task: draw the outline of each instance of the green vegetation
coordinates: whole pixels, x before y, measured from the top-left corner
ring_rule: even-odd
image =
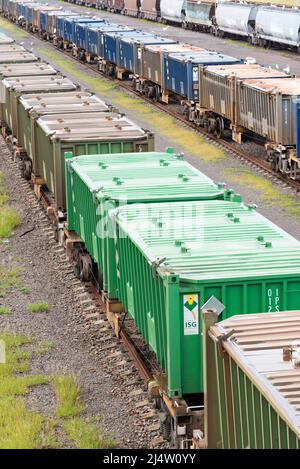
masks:
[[[6,270],[4,267],[0,266],[0,298],[2,298],[8,294],[12,289],[18,286],[19,276],[20,269],[16,268],[11,268],[10,270]]]
[[[27,393],[30,387],[47,383],[48,381],[47,377],[37,375],[33,376],[25,376],[21,374],[28,370],[28,363],[31,353],[30,351],[24,351],[22,347],[30,345],[32,341],[28,337],[21,335],[7,334],[0,334],[0,339],[4,341],[6,350],[6,364],[0,364],[0,449],[27,449],[41,447],[42,442],[40,437],[41,431],[45,440],[45,420],[39,413],[29,411],[26,407],[25,401],[19,397]]]
[[[0,315],[4,315],[9,314],[11,313],[10,308],[9,308],[5,306],[0,305]]]
[[[96,424],[84,421],[80,418],[73,418],[63,422],[63,428],[69,439],[76,443],[77,448],[82,449],[100,449],[113,448],[117,445],[113,438],[110,437],[101,431]]]
[[[29,35],[30,34],[18,28],[13,24],[2,18],[0,18],[0,28],[9,35],[10,34],[14,36],[14,37],[18,39],[27,38]]]
[[[80,414],[84,409],[84,407],[80,400],[79,387],[76,381],[72,376],[64,375],[58,375],[53,377],[52,382],[55,391],[58,404],[57,403],[56,415],[61,418],[72,417]]]
[[[228,168],[223,172],[229,180],[241,186],[250,187],[258,192],[261,199],[265,206],[274,206],[279,207],[290,215],[298,219],[300,215],[300,202],[296,201],[294,196],[286,194],[282,194],[281,190],[276,188],[271,181],[260,176],[254,175],[251,170],[246,169]]]
[[[49,311],[49,307],[48,303],[44,302],[39,302],[37,303],[32,303],[27,305],[27,309],[29,312],[36,313],[48,312]]]
[[[13,230],[20,222],[20,217],[18,213],[12,208],[7,206],[7,202],[10,200],[7,194],[3,185],[4,179],[3,175],[4,174],[0,173],[0,239],[6,238],[10,236]]]
[[[208,144],[204,138],[192,130],[184,127],[180,122],[164,113],[159,111],[151,106],[147,106],[143,100],[139,98],[129,96],[114,83],[103,77],[100,78],[87,75],[84,71],[78,70],[77,65],[72,59],[60,58],[58,53],[44,48],[39,48],[39,52],[56,65],[62,72],[70,74],[76,79],[85,82],[88,87],[94,92],[99,94],[118,108],[120,106],[126,110],[131,111],[148,126],[173,142],[174,145],[177,145],[193,156],[198,158],[205,162],[220,162],[227,157],[224,152],[212,145]]]
[[[34,350],[34,352],[38,355],[43,356],[50,352],[55,346],[53,342],[49,340],[45,340],[37,344],[37,345]]]
[[[25,295],[31,294],[30,293],[30,292],[29,288],[25,287],[21,287],[23,288],[20,288],[20,292]]]

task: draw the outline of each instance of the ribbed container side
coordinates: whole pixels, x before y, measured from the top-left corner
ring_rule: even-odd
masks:
[[[300,428],[298,394],[300,390],[300,373],[291,360],[283,361],[283,349],[293,349],[295,341],[299,338],[300,311],[293,311],[274,314],[236,316],[216,324],[214,313],[206,312],[203,316],[203,326],[205,338],[204,354],[207,365],[205,375],[206,419],[208,431],[206,437],[208,448],[233,449],[300,449]],[[225,334],[231,334],[226,340],[222,340]]]
[[[67,198],[70,202],[68,209],[68,228],[77,232],[85,243],[87,249],[99,267],[99,271],[103,274],[103,286],[110,298],[117,298],[117,273],[115,259],[115,250],[113,236],[113,228],[108,217],[108,211],[125,204],[135,204],[176,200],[208,200],[222,198],[231,196],[231,192],[223,189],[182,159],[182,157],[167,153],[150,153],[84,156],[72,159],[67,162],[69,170],[67,176],[69,183]],[[92,216],[92,225],[89,223]]]
[[[236,202],[207,201],[166,204],[146,204],[137,211],[131,206],[121,208],[112,215],[116,224],[116,242],[119,295],[125,309],[134,320],[138,328],[168,376],[168,394],[175,396],[203,392],[203,372],[202,339],[199,321],[200,311],[207,301],[213,297],[222,303],[225,308],[219,318],[224,319],[238,313],[276,312],[282,310],[300,309],[300,243],[252,209]]]

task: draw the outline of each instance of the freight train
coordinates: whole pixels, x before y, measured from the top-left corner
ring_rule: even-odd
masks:
[[[72,14],[61,10],[44,9],[44,5],[19,2],[15,0],[2,0],[1,5],[2,15],[32,31],[36,31],[45,39],[51,40],[58,47],[69,51],[79,59],[97,64],[100,71],[113,77],[131,79],[135,90],[153,100],[168,103],[174,99],[181,104],[182,110],[187,120],[220,138],[229,131],[233,140],[241,144],[244,137],[258,139],[265,146],[267,159],[274,170],[293,180],[300,180],[300,135],[299,114],[300,83],[298,79],[283,71],[248,63],[244,64],[239,59],[186,44],[181,44],[169,39],[105,21],[99,16]]]
[[[3,37],[4,47],[0,54],[0,67],[2,98],[0,112],[2,132],[15,157],[19,160],[23,176],[33,183],[36,194],[48,200],[48,213],[53,221],[56,240],[68,246],[68,252],[73,261],[75,275],[84,282],[93,279],[102,295],[108,315],[118,332],[127,320],[133,322],[145,345],[143,350],[155,357],[156,363],[152,382],[148,383],[149,394],[160,411],[162,433],[174,446],[181,447],[205,445],[206,429],[203,436],[203,398],[207,383],[203,327],[201,323],[202,310],[217,311],[219,320],[227,320],[237,314],[273,313],[276,318],[280,310],[300,310],[300,243],[243,202],[240,196],[222,184],[216,184],[170,149],[163,152],[155,152],[153,135],[135,124],[91,93],[86,91],[25,50],[19,51],[15,44],[8,44]],[[280,447],[287,447],[290,443],[280,439]],[[77,22],[70,22],[75,35]],[[299,316],[291,312],[291,321]],[[249,447],[247,439],[240,447]],[[285,420],[289,425],[289,415],[285,415]]]
[[[242,1],[182,0],[65,0],[74,3],[122,14],[146,19],[158,22],[169,23],[181,26],[186,29],[207,32],[222,37],[241,38],[254,45],[265,47],[290,48],[299,52],[300,48],[300,9],[296,7],[290,7],[283,5],[261,4]]]

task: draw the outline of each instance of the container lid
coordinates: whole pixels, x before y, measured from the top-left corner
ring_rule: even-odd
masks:
[[[140,45],[145,44],[176,44],[176,41],[173,40],[168,38],[165,38],[147,33],[137,31],[138,34],[135,34],[131,37],[125,37],[121,42],[138,44]]]
[[[182,160],[182,155],[176,155],[171,152],[149,152],[141,153],[98,155],[79,156],[71,159],[68,164],[78,175],[95,195],[97,200],[110,199],[131,202],[158,201],[215,199],[224,197],[224,188],[218,185],[187,162]]]
[[[28,64],[29,63],[9,64],[0,64],[0,77],[15,77],[41,75],[56,75],[57,71],[50,65],[46,63],[42,62],[36,62]]]
[[[231,65],[211,66],[206,67],[205,72],[219,76],[227,77],[234,76],[240,79],[246,79],[259,78],[268,79],[273,77],[277,78],[280,77],[285,78],[289,76],[285,72],[269,67],[265,67],[258,64],[235,64]]]
[[[98,26],[95,25],[90,27],[89,30],[96,31],[105,31],[110,32],[125,31],[129,31],[133,32],[135,30],[134,29],[124,25],[122,25],[111,23],[104,22]]]
[[[0,44],[10,44],[14,43],[14,39],[13,39],[9,37],[5,34],[1,32],[0,33]]]
[[[235,361],[250,380],[260,391],[281,417],[290,427],[300,440],[300,404],[299,400],[300,388],[300,368],[295,368],[292,361],[283,361],[283,349],[288,348],[292,349],[300,345],[300,311],[290,311],[256,315],[254,314],[234,316],[218,323],[209,329],[213,336],[218,337],[222,334],[231,332],[231,336],[227,340],[222,342],[222,346],[229,355]]]
[[[99,18],[92,16],[77,16],[75,13],[74,16],[71,17],[66,19],[65,21],[68,22],[73,22],[73,23],[77,22],[84,23],[94,22],[98,22],[105,21],[100,18]]]
[[[76,90],[76,85],[67,78],[60,75],[54,75],[52,76],[45,76],[21,77],[15,78],[17,77],[6,78],[2,80],[2,84],[11,91],[18,92],[27,93],[47,91],[56,90]]]
[[[9,52],[0,54],[0,64],[3,63],[17,63],[34,62],[38,60],[38,58],[33,54],[26,51],[24,52],[15,52],[13,55]]]
[[[115,113],[90,113],[86,112],[81,114],[67,114],[45,115],[37,120],[38,124],[48,136],[52,139],[67,141],[83,141],[87,140],[100,141],[111,141],[118,140],[127,141],[138,140],[146,137],[146,132],[135,124],[122,115]]]
[[[249,207],[237,202],[209,201],[205,202],[179,202],[160,204],[144,204],[139,207],[133,205],[121,208],[115,212],[116,220],[125,232],[151,262],[155,262],[159,259],[165,259],[159,270],[160,274],[174,273],[193,282],[205,282],[221,280],[226,281],[242,279],[294,276],[300,277],[300,243],[267,219]]]
[[[199,47],[194,46],[187,44],[176,43],[172,44],[152,45],[146,45],[145,50],[155,53],[163,52],[168,53],[195,53],[204,51],[204,49]]]
[[[13,53],[18,52],[24,52],[26,49],[22,46],[18,44],[1,44],[1,40],[0,43],[0,54],[9,52]]]
[[[285,95],[300,96],[300,78],[277,78],[279,79],[257,80],[247,80],[242,83],[249,87],[263,92],[275,94],[278,93]]]
[[[88,92],[75,91],[77,92],[67,91],[69,92],[29,94],[21,95],[19,101],[26,110],[30,110],[31,113],[44,114],[53,114],[69,112],[98,112],[109,111],[110,108],[99,98],[95,95]]]
[[[210,51],[204,50],[204,51],[189,53],[191,52],[183,53],[174,53],[167,55],[168,59],[170,59],[181,62],[191,62],[196,64],[215,63],[238,63],[242,61],[236,58],[219,53],[214,51]]]

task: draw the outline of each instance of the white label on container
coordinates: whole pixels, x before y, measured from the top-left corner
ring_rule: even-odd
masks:
[[[193,82],[197,82],[198,80],[198,67],[193,67]]]
[[[142,59],[141,58],[141,48],[138,48],[137,50],[138,56],[138,60]]]
[[[188,294],[183,296],[183,305],[184,327],[184,335],[199,335],[199,294]]]

